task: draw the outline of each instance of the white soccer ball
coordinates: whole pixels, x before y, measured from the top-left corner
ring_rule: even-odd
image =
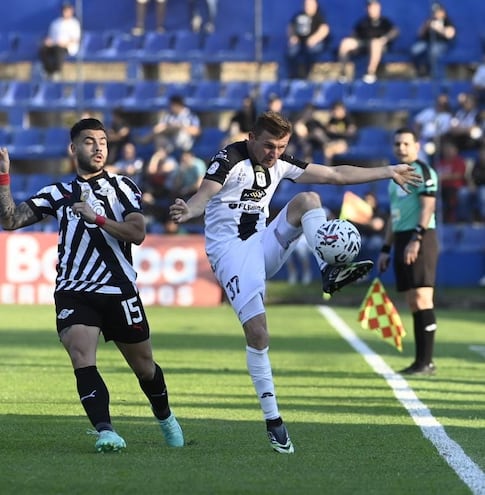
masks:
[[[361,246],[361,236],[357,228],[350,222],[346,220],[336,219],[325,222],[317,231],[316,236],[316,250],[323,260],[332,265],[346,264],[352,262],[360,252]]]

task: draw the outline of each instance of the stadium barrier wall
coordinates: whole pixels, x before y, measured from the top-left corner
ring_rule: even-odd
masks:
[[[134,264],[138,274],[138,285],[145,305],[172,306],[194,306],[207,307],[220,305],[222,298],[222,293],[205,255],[204,239],[201,235],[169,236],[148,235],[141,246],[134,246],[133,252]],[[57,251],[57,233],[0,233],[0,304],[52,304],[56,273]]]

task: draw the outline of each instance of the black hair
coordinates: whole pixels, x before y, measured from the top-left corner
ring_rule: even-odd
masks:
[[[416,131],[409,127],[400,127],[402,128],[398,128],[394,133],[394,137],[395,136],[402,134],[411,134],[416,142],[417,140],[418,142],[418,137]]]
[[[78,137],[83,130],[102,130],[107,134],[106,130],[102,122],[95,118],[84,118],[75,123],[72,127],[70,131],[70,135],[71,141],[74,141],[76,137]]]

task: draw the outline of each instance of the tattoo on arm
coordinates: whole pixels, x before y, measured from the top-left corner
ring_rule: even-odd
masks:
[[[37,217],[27,203],[24,202],[16,206],[11,195],[10,190],[4,190],[0,187],[0,225],[6,230],[13,230],[30,225],[38,221]]]

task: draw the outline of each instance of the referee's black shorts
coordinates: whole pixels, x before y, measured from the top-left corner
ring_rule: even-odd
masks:
[[[416,262],[410,265],[404,264],[404,251],[415,231],[394,232],[394,258],[393,260],[397,291],[402,292],[412,289],[422,287],[435,287],[437,265],[439,252],[439,245],[437,235],[435,229],[431,229],[426,231],[421,242],[419,253]]]

